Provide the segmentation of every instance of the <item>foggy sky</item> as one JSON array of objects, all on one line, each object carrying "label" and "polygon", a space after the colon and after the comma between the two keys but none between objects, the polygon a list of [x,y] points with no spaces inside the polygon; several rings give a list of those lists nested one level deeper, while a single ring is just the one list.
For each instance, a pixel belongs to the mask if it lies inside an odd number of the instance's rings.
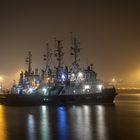
[{"label": "foggy sky", "polygon": [[65,62],[68,66],[68,62],[66,60],[70,59],[69,53],[70,43],[70,32],[74,32],[78,37],[80,41],[82,50],[81,57],[81,64],[88,64],[93,63],[95,69],[99,75],[101,79],[109,80],[114,77],[120,79],[130,81],[140,81],[140,15],[139,17],[140,9],[140,5],[136,0],[131,1],[115,0],[69,0],[61,1],[63,0],[49,2],[49,0],[44,1],[38,0],[39,1],[21,0],[14,1],[8,0],[4,0],[0,2],[0,76],[4,77],[3,82],[5,85],[10,82],[14,80],[17,72],[22,69],[27,68],[24,61],[28,51],[32,51],[33,57],[33,68],[38,67],[43,67],[42,56],[46,42],[50,42],[50,47],[54,48],[53,38],[62,39],[63,41],[64,50],[66,51]]}]

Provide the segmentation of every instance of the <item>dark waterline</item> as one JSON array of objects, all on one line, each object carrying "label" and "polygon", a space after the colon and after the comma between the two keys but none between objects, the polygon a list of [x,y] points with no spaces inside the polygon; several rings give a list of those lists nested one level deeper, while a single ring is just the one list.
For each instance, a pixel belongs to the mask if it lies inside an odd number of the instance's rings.
[{"label": "dark waterline", "polygon": [[140,138],[140,94],[134,94],[136,95],[128,94],[123,95],[119,95],[117,96],[115,105],[92,105],[70,106],[62,106],[58,107],[52,106],[51,107],[45,106],[25,106],[27,107],[4,106],[0,105],[0,140],[58,140],[116,140],[139,140]]}]

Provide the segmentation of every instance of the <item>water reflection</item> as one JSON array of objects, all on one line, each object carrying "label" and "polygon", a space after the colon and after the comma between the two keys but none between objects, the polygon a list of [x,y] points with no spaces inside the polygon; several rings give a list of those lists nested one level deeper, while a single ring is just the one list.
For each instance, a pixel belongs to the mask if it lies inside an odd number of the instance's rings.
[{"label": "water reflection", "polygon": [[29,114],[27,119],[27,123],[28,135],[28,139],[31,140],[35,140],[36,137],[35,136],[36,133],[35,132],[36,128],[35,130],[35,120],[33,115],[31,114]]},{"label": "water reflection", "polygon": [[82,120],[85,126],[84,132],[87,136],[86,135],[86,139],[92,139],[92,134],[91,121],[91,107],[87,105],[85,105],[82,107],[83,115],[83,120]]},{"label": "water reflection", "polygon": [[77,139],[75,140],[80,139],[78,140],[83,139],[89,140],[87,139],[92,139],[92,135],[91,120],[91,110],[90,106],[85,105],[83,106],[73,106],[71,109],[70,115],[71,115],[70,117],[71,121],[70,119],[71,129],[71,133],[73,133],[72,137],[74,137],[71,139]]},{"label": "water reflection", "polygon": [[40,127],[41,133],[40,131],[41,135],[41,139],[44,140],[50,140],[50,129],[49,120],[49,116],[48,107],[44,106],[41,106],[41,114]]},{"label": "water reflection", "polygon": [[7,133],[6,126],[5,113],[5,107],[1,105],[0,106],[0,139],[2,140],[6,140],[7,138]]},{"label": "water reflection", "polygon": [[66,112],[65,107],[58,107],[57,110],[58,124],[57,129],[58,127],[58,139],[63,140],[67,140],[68,138],[68,119],[67,121],[68,117],[67,119],[68,115],[67,117],[67,110]]},{"label": "water reflection", "polygon": [[96,107],[96,117],[97,125],[96,126],[97,130],[97,134],[98,140],[106,140],[107,138],[107,132],[106,131],[107,127],[106,129],[105,118],[105,110],[104,106],[99,105],[97,106]]},{"label": "water reflection", "polygon": [[[24,108],[18,107],[10,107],[6,108],[6,111],[4,106],[0,106],[0,140],[7,140],[6,136],[13,140],[14,138],[19,139],[21,135],[17,135],[20,134],[24,136],[20,139],[36,140],[38,139],[45,140],[49,140],[54,139],[65,140],[70,139],[75,140],[79,140],[83,139],[90,140],[94,139],[99,140],[106,140],[109,138],[108,133],[109,132],[107,125],[107,121],[110,117],[109,115],[107,119],[107,114],[109,114],[105,112],[108,111],[111,115],[111,109],[106,106],[100,105],[83,105],[81,106],[50,107],[45,106],[35,107],[22,107]],[[13,116],[16,121],[10,121],[14,119],[13,118]],[[24,125],[26,121],[26,125],[24,127]]]},{"label": "water reflection", "polygon": [[61,107],[55,106],[32,106],[20,107],[0,106],[0,140],[16,140],[14,139],[21,140],[58,140],[56,139],[63,140],[104,140],[125,139],[127,140],[132,139],[139,140],[140,136],[139,129],[140,131],[140,104],[121,104],[119,103],[114,106],[104,105],[91,105],[69,106],[65,106]]}]

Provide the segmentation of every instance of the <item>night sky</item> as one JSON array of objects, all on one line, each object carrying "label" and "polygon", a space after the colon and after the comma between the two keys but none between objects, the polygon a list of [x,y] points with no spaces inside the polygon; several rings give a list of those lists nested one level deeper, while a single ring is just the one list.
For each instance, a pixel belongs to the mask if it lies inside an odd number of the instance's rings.
[{"label": "night sky", "polygon": [[64,51],[66,51],[65,60],[66,66],[70,63],[66,60],[70,59],[69,53],[70,43],[70,32],[73,32],[79,39],[82,50],[81,57],[81,65],[93,63],[95,69],[99,75],[99,78],[105,80],[109,80],[113,77],[125,81],[140,82],[140,13],[140,4],[134,0],[130,1],[126,0],[66,0],[55,0],[51,2],[48,0],[41,1],[41,0],[36,1],[24,0],[1,0],[0,3],[0,74],[3,78],[3,84],[8,85],[12,83],[17,77],[17,72],[26,68],[25,62],[24,61],[28,51],[32,51],[33,57],[33,68],[38,67],[43,67],[42,56],[46,43],[50,42],[50,47],[54,48],[54,37],[63,40]]}]

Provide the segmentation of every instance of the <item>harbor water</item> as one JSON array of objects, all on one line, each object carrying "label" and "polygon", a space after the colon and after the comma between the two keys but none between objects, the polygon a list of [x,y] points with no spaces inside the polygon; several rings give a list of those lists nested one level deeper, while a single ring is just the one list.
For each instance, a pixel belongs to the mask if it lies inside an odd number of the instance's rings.
[{"label": "harbor water", "polygon": [[58,140],[116,140],[140,140],[140,94],[120,94],[116,97],[114,105],[86,105],[74,106],[76,105],[68,106],[19,106],[21,107],[15,106],[6,106],[0,105],[0,140]]}]

